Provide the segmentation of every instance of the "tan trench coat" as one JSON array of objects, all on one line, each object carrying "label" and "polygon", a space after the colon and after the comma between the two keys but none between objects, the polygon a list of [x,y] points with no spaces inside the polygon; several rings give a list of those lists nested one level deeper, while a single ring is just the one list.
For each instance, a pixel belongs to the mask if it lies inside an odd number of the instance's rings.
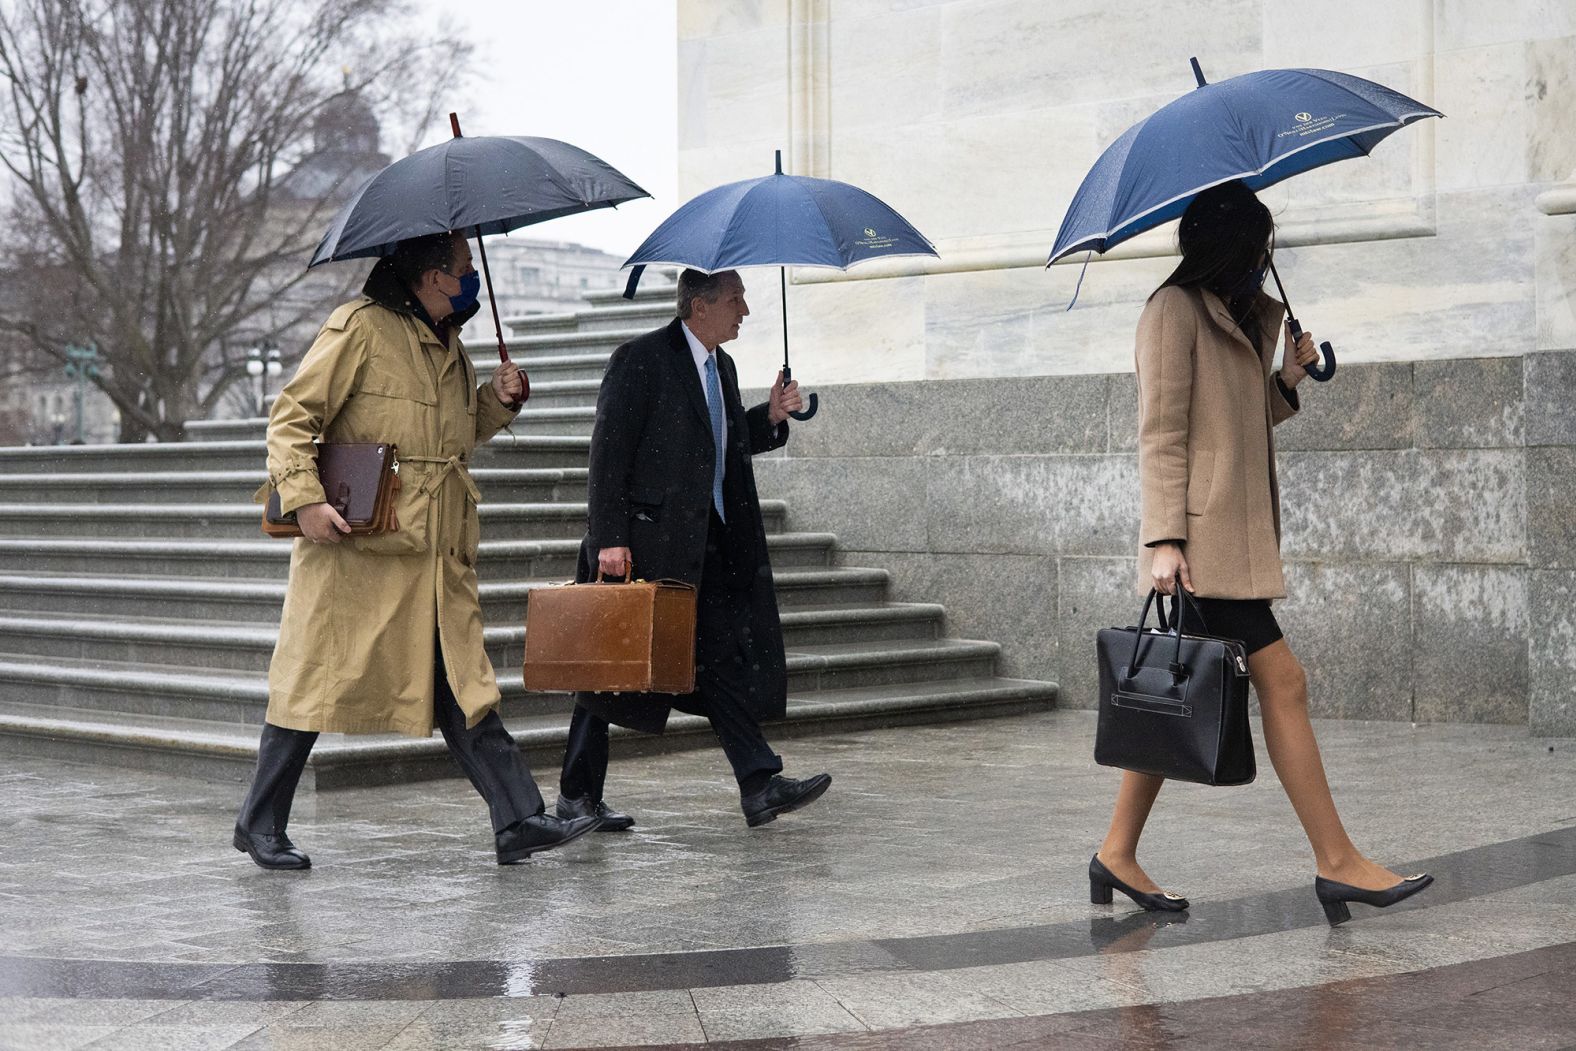
[{"label": "tan trench coat", "polygon": [[395,732],[424,737],[433,732],[435,636],[439,636],[450,685],[471,727],[497,706],[501,694],[485,651],[475,564],[479,539],[477,492],[466,468],[473,450],[514,418],[488,384],[479,384],[457,335],[445,347],[425,323],[364,296],[335,310],[272,408],[267,435],[269,481],[257,495],[263,500],[277,486],[283,512],[324,499],[311,449],[314,436],[333,442],[395,442],[403,485],[397,504],[398,532],[322,545],[295,540],[280,633],[270,668],[268,722],[295,730],[353,733]]},{"label": "tan trench coat", "polygon": [[1261,354],[1234,324],[1224,303],[1211,292],[1166,286],[1152,297],[1140,318],[1135,349],[1139,395],[1139,469],[1141,486],[1140,589],[1148,592],[1154,542],[1181,540],[1195,591],[1201,598],[1270,599],[1286,596],[1280,554],[1280,507],[1272,428],[1299,411],[1295,393],[1289,401],[1271,373],[1285,306],[1261,292],[1265,351]]}]

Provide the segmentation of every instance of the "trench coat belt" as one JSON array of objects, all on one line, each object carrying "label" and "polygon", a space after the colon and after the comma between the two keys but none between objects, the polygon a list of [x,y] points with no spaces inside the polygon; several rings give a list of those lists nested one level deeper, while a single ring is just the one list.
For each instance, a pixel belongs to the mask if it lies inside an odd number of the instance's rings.
[{"label": "trench coat belt", "polygon": [[451,472],[457,474],[475,504],[481,504],[481,494],[470,474],[466,462],[460,456],[442,457],[424,457],[399,454],[400,463],[417,463],[443,465],[439,468],[431,471],[421,485],[421,490],[434,494]]}]

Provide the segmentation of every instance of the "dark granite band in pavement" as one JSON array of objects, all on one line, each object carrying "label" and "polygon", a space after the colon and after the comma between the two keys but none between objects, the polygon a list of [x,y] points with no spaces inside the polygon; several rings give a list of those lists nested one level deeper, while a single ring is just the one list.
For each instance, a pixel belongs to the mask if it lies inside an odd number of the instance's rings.
[{"label": "dark granite band in pavement", "polygon": [[871,1032],[709,1042],[704,1045],[659,1045],[667,1051],[702,1046],[711,1051],[992,1051],[1004,1048],[1031,1048],[1042,1051],[1259,1051],[1266,1048],[1355,1049],[1366,1051],[1478,1051],[1488,1048],[1565,1050],[1576,1046],[1576,942],[1519,953],[1389,976],[1338,981],[1322,985],[1192,1000],[1020,1018],[995,1019]]},{"label": "dark granite band in pavement", "polygon": [[[551,994],[595,994],[762,984],[876,972],[929,972],[1181,946],[1277,933],[1325,923],[1312,892],[1307,886],[1213,902],[1196,892],[1191,913],[1172,917],[1142,913],[1077,922],[972,931],[944,935],[706,951],[557,958],[521,963],[499,961],[205,964],[92,961],[13,956],[0,958],[0,996],[240,1001],[299,1000],[434,1000]],[[1431,871],[1437,880],[1428,891],[1387,911],[1398,912],[1459,902],[1576,873],[1576,826],[1407,863],[1402,869]],[[1148,929],[1145,938],[1130,938],[1134,932]]]}]

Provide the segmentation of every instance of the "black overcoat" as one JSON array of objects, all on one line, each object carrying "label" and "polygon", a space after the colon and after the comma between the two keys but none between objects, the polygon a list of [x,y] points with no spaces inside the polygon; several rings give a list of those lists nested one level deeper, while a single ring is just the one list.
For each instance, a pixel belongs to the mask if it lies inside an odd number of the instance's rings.
[{"label": "black overcoat", "polygon": [[[580,549],[577,582],[595,579],[598,551],[612,547],[630,547],[637,579],[675,579],[701,587],[715,453],[705,394],[679,319],[622,345],[613,354],[599,390],[590,456],[588,530]],[[781,629],[751,457],[783,446],[789,437],[787,421],[773,428],[766,403],[747,410],[742,405],[734,362],[720,349],[716,352],[720,384],[729,421],[725,495],[731,532],[740,539],[733,557],[755,567],[742,597],[750,623],[738,626],[738,639],[750,669],[749,708],[758,720],[781,718],[786,710],[786,668]],[[649,732],[661,732],[672,708],[699,710],[683,698],[669,695],[581,693],[575,696],[579,704],[614,723]]]}]

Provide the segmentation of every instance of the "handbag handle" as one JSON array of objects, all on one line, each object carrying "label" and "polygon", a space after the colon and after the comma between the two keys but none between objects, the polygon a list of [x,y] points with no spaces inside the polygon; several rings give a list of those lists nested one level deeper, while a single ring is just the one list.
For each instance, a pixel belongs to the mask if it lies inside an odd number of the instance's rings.
[{"label": "handbag handle", "polygon": [[[1190,596],[1185,600],[1180,597],[1183,593],[1179,574],[1174,586],[1173,625],[1168,626],[1163,599],[1157,604],[1155,600],[1161,595],[1157,589],[1152,588],[1147,597],[1135,631],[1132,651],[1126,674],[1130,680],[1136,672],[1138,664],[1138,651],[1151,606],[1157,606],[1160,631],[1175,635],[1173,659],[1168,666],[1175,683],[1179,684],[1189,676],[1190,672],[1180,659],[1181,641],[1184,633],[1182,627],[1182,611],[1191,600]],[[1201,616],[1195,604],[1194,614]]]},{"label": "handbag handle", "polygon": [[[1195,624],[1195,634],[1206,635],[1210,634],[1206,620],[1196,598],[1179,585],[1173,591],[1171,619],[1180,634],[1181,608],[1185,603]],[[1164,605],[1162,601],[1161,605],[1162,619],[1162,630],[1166,630],[1164,616]]]}]

